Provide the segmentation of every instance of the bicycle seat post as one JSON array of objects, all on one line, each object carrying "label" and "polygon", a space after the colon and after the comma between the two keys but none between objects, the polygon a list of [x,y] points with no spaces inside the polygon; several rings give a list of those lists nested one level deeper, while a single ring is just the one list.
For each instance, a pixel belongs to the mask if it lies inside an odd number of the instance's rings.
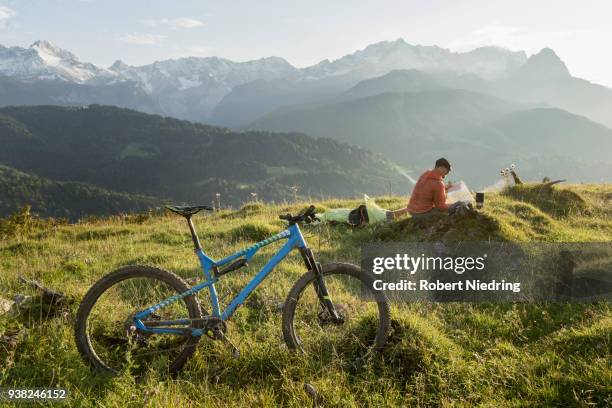
[{"label": "bicycle seat post", "polygon": [[195,250],[197,253],[201,249],[201,245],[198,237],[193,224],[191,217],[191,215],[185,217],[187,220],[188,225],[190,230],[191,236],[194,244]]}]

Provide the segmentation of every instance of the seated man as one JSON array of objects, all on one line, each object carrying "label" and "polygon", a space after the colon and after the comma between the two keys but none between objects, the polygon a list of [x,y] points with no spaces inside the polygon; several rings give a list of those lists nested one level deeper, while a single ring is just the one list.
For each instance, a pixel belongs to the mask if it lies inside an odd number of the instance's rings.
[{"label": "seated man", "polygon": [[440,158],[435,163],[435,168],[424,172],[419,178],[410,197],[407,207],[392,211],[387,212],[387,219],[392,220],[396,219],[409,212],[413,218],[422,218],[430,215],[446,213],[450,207],[446,203],[446,191],[451,185],[444,186],[443,179],[451,170],[451,164],[444,158]]}]

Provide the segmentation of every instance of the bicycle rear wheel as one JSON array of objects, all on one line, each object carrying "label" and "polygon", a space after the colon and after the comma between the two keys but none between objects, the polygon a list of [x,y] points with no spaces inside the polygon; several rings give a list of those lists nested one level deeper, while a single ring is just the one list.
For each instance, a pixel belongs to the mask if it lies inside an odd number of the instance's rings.
[{"label": "bicycle rear wheel", "polygon": [[390,311],[387,299],[383,293],[373,289],[373,278],[354,265],[343,263],[322,264],[323,280],[337,311],[345,322],[337,324],[332,322],[326,308],[322,306],[315,289],[315,274],[311,271],[302,276],[295,284],[288,295],[283,311],[283,333],[285,341],[290,349],[300,350],[307,354],[317,355],[323,358],[336,358],[352,363],[369,355],[371,351],[381,351],[386,343],[390,322]]},{"label": "bicycle rear wheel", "polygon": [[[199,336],[169,334],[151,334],[134,330],[133,323],[134,314],[160,301],[189,289],[183,280],[174,274],[160,269],[144,266],[127,266],[108,274],[91,287],[81,302],[76,319],[75,336],[78,349],[83,358],[95,368],[112,374],[116,374],[126,369],[137,375],[141,374],[148,369],[167,371],[173,374],[179,371],[194,352],[199,341]],[[195,296],[191,295],[160,309],[143,320],[159,320],[190,319],[190,324],[179,327],[202,328],[201,309]]]}]

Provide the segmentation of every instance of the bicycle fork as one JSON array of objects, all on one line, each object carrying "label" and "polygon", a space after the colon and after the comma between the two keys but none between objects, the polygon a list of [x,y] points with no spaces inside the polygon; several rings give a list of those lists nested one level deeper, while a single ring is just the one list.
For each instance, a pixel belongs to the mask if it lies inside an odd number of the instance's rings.
[{"label": "bicycle fork", "polygon": [[315,276],[315,280],[312,282],[320,302],[322,308],[328,312],[333,324],[340,324],[344,323],[344,318],[337,311],[331,299],[323,279],[321,264],[315,261],[313,253],[311,249],[307,247],[298,248],[308,270],[312,270]]}]

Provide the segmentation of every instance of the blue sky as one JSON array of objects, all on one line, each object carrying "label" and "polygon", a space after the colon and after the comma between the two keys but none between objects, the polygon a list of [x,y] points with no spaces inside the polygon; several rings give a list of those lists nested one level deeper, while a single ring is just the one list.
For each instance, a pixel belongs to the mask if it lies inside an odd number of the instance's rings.
[{"label": "blue sky", "polygon": [[216,55],[239,61],[274,55],[283,57],[296,66],[307,66],[326,58],[334,59],[378,41],[402,38],[412,44],[435,45],[460,51],[493,44],[516,50],[523,49],[531,54],[546,46],[553,48],[567,64],[572,74],[612,87],[612,0],[585,0],[581,1],[521,0],[506,1],[460,0],[401,1],[389,0],[277,1],[129,0],[0,0],[0,44],[26,46],[39,39],[46,39],[73,52],[82,60],[106,66],[119,59],[131,64],[140,65],[163,59],[193,55],[200,56]]}]

